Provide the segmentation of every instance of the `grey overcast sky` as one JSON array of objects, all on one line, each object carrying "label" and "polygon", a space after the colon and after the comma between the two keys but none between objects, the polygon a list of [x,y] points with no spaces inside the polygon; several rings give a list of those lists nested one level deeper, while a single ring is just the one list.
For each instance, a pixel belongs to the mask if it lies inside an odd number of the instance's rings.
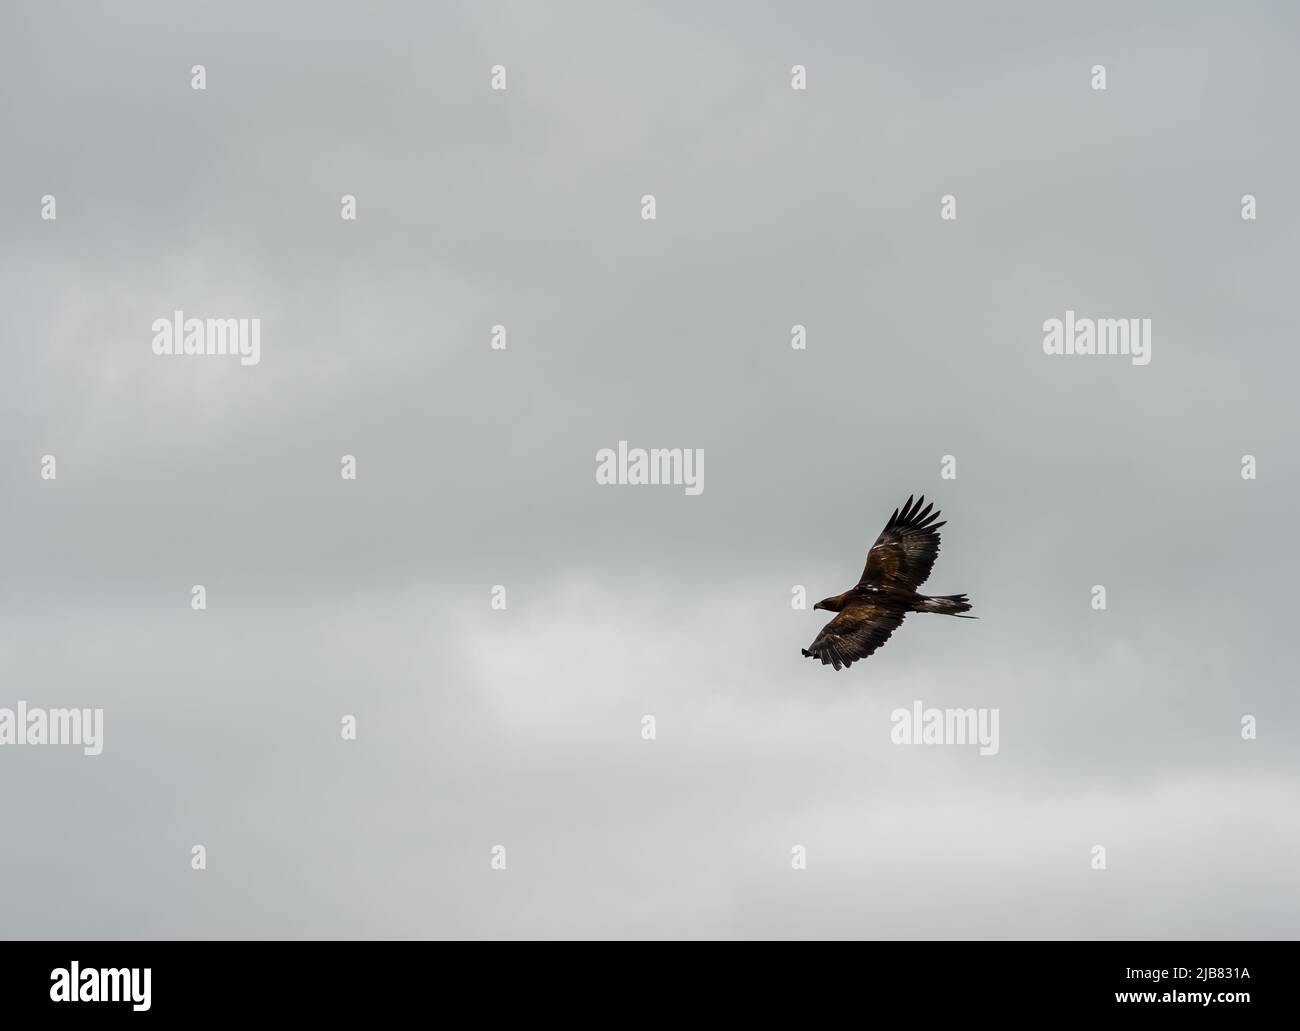
[{"label": "grey overcast sky", "polygon": [[[617,937],[1294,938],[1300,925],[1300,707],[1297,703],[1295,322],[1300,14],[1292,4],[409,3],[62,3],[6,3],[0,16],[0,475],[4,476],[0,706],[103,707],[105,748],[0,746],[0,861],[7,937]],[[850,587],[888,514],[914,492],[933,497],[949,522],[928,591],[970,594],[979,622],[915,615],[871,659],[838,674],[800,656],[826,615],[790,606],[795,584],[815,600]],[[261,319],[261,363],[152,354],[151,323],[173,313]],[[1042,322],[1065,313],[1152,320],[1152,362],[1044,355]],[[705,490],[597,485],[594,454],[616,444],[704,449]],[[891,710],[924,705],[1000,710],[1000,752],[891,744]],[[492,325],[507,326],[507,350],[489,348]]]}]

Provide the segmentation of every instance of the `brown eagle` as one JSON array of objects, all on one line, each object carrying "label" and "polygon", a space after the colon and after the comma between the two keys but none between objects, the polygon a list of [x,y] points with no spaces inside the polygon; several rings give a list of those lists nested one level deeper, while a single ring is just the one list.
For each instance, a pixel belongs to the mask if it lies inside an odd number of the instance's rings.
[{"label": "brown eagle", "polygon": [[869,656],[886,642],[909,612],[930,612],[958,616],[972,608],[966,595],[930,596],[918,593],[916,589],[928,579],[940,547],[938,511],[930,512],[934,504],[921,508],[925,500],[910,497],[901,510],[896,509],[869,552],[859,584],[844,593],[817,602],[813,609],[826,609],[837,613],[802,654],[832,665],[837,671]]}]

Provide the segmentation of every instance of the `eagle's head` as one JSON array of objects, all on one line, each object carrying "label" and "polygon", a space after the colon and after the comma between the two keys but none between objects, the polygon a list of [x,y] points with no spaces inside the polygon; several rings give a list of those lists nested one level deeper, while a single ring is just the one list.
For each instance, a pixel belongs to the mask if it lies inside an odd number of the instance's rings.
[{"label": "eagle's head", "polygon": [[841,594],[823,599],[814,605],[814,610],[822,609],[834,612],[839,612],[843,610],[847,601],[845,594]]}]

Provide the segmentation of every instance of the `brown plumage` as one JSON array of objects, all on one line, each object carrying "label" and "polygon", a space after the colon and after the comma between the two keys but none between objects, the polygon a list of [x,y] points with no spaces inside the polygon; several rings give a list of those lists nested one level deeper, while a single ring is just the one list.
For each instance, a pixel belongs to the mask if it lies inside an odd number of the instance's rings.
[{"label": "brown plumage", "polygon": [[867,657],[884,644],[909,612],[933,612],[958,616],[972,608],[966,595],[930,596],[919,594],[916,589],[929,577],[940,547],[938,511],[931,511],[933,503],[922,510],[925,498],[909,499],[901,510],[896,509],[869,552],[860,582],[847,592],[819,601],[813,609],[826,609],[838,613],[802,653],[838,670]]}]

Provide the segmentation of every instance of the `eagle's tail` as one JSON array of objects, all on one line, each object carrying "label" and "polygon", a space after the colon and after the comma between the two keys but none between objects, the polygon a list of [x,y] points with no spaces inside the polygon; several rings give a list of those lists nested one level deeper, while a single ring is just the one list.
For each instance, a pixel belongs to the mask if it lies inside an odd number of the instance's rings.
[{"label": "eagle's tail", "polygon": [[950,596],[921,596],[918,611],[946,614],[963,618],[979,618],[972,616],[961,616],[961,614],[969,611],[972,607],[966,595],[961,594]]}]

